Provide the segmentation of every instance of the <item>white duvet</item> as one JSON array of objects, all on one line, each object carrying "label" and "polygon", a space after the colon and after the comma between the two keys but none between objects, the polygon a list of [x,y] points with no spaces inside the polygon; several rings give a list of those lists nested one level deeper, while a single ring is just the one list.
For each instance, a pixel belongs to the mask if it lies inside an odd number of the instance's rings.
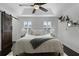
[{"label": "white duvet", "polygon": [[[28,35],[24,37],[16,41],[17,42],[13,45],[12,49],[13,53],[13,55],[17,55],[21,53],[33,53],[46,52],[57,52],[61,54],[62,56],[63,54],[63,47],[62,42],[55,38],[56,39],[53,39],[46,41],[37,48],[35,49],[34,50],[30,42],[30,40],[31,40],[37,37],[42,37],[40,36],[36,36]],[[43,37],[44,37],[44,36],[43,35]],[[47,37],[47,36],[46,35],[46,37]]]}]

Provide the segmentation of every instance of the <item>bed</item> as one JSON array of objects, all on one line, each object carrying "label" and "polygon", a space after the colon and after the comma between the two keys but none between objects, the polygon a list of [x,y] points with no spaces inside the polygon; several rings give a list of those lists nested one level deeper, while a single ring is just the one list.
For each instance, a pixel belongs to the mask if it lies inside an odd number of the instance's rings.
[{"label": "bed", "polygon": [[[21,54],[23,54],[24,53],[24,56],[43,56],[44,55],[44,56],[63,56],[63,45],[62,42],[58,39],[51,36],[50,34],[42,35],[42,36],[34,36],[34,35],[28,35],[28,34],[16,41],[16,43],[13,45],[12,50],[13,51],[13,54],[14,56],[18,56],[19,55],[21,56]],[[43,43],[38,44],[39,41]],[[42,38],[42,40],[39,40],[39,38]],[[35,41],[38,40],[38,42]],[[35,46],[32,45],[34,44]],[[44,41],[42,41],[43,39]],[[32,43],[34,43],[32,44]],[[48,38],[48,39],[47,39]],[[44,39],[45,39],[45,40]],[[45,41],[46,40],[46,41]],[[38,46],[37,46],[38,45]]]}]

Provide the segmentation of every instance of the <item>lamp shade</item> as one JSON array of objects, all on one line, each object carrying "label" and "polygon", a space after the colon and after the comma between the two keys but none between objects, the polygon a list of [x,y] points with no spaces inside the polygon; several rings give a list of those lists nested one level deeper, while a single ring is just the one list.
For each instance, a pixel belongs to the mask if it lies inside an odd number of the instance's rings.
[{"label": "lamp shade", "polygon": [[30,21],[28,21],[28,25],[32,25],[32,22]]},{"label": "lamp shade", "polygon": [[51,21],[48,22],[48,27],[51,28]]},{"label": "lamp shade", "polygon": [[28,21],[28,28],[31,28],[32,26],[32,22],[30,21]]},{"label": "lamp shade", "polygon": [[27,28],[27,24],[28,25],[26,20],[25,22],[24,20],[24,28]]}]

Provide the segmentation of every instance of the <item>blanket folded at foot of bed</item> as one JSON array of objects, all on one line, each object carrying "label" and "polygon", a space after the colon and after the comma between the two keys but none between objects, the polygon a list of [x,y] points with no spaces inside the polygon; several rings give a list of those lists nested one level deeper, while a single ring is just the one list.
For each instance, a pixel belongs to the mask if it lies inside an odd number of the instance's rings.
[{"label": "blanket folded at foot of bed", "polygon": [[52,38],[35,38],[30,41],[30,42],[32,45],[33,49],[35,49],[45,42],[46,41],[51,40],[49,39],[54,39]]}]

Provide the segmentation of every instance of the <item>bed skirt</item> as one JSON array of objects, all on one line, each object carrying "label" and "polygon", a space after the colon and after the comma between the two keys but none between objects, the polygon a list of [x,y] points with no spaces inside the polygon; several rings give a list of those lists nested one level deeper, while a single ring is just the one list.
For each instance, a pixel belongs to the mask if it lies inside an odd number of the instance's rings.
[{"label": "bed skirt", "polygon": [[22,53],[18,55],[15,56],[61,56],[60,53],[54,52],[46,52],[42,53]]}]

